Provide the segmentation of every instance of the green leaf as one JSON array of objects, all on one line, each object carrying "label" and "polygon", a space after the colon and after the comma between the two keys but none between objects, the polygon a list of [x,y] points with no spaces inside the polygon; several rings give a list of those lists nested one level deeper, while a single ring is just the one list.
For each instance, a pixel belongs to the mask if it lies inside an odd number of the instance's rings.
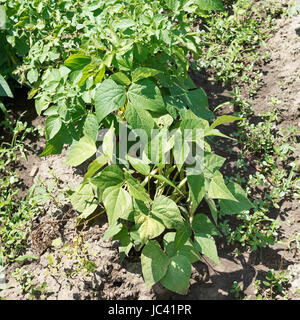
[{"label": "green leaf", "polygon": [[160,281],[163,286],[167,289],[182,295],[186,295],[188,291],[190,278],[191,274],[191,265],[189,261],[185,256],[178,255],[171,258],[169,266],[167,271],[165,275]]},{"label": "green leaf", "polygon": [[96,74],[94,81],[95,84],[101,83],[104,77],[105,73],[105,65],[103,64],[101,64]]},{"label": "green leaf", "polygon": [[97,117],[95,116],[96,115],[91,113],[87,115],[87,116],[84,123],[83,132],[85,136],[89,136],[92,140],[96,142],[98,134],[99,128]]},{"label": "green leaf", "polygon": [[217,136],[228,139],[233,140],[237,140],[235,139],[230,137],[222,133],[217,129],[207,129],[209,130],[205,130],[204,135],[205,137],[210,136]]},{"label": "green leaf", "polygon": [[80,165],[82,163],[91,157],[96,153],[97,149],[94,141],[88,136],[84,136],[70,148],[70,150],[66,163],[67,165],[76,166]]},{"label": "green leaf", "polygon": [[202,10],[212,11],[210,10],[224,10],[224,6],[223,5],[222,0],[197,0],[196,3],[200,6],[198,7]]},{"label": "green leaf", "polygon": [[236,201],[228,200],[223,200],[223,199],[219,201],[221,211],[225,214],[238,214],[244,211],[251,209],[253,205],[249,200],[245,191],[236,183],[232,182],[227,185],[227,187],[229,190],[237,200],[237,203]]},{"label": "green leaf", "polygon": [[165,113],[165,105],[159,88],[155,84],[155,83],[148,79],[144,79],[132,84],[129,89],[128,94],[129,101],[136,106],[144,109],[160,113]]},{"label": "green leaf", "polygon": [[71,144],[73,139],[69,132],[67,127],[63,124],[62,125],[62,126],[58,133],[55,135],[53,139],[47,141],[46,144],[44,151],[39,156],[39,157],[51,155],[56,154],[60,154],[62,151],[64,144]]},{"label": "green leaf", "polygon": [[208,104],[208,99],[206,94],[203,89],[199,88],[194,90],[189,91],[183,90],[180,94],[176,95],[191,109],[193,113],[199,117],[204,119],[209,120],[214,116],[213,112],[208,109],[209,105]]},{"label": "green leaf", "polygon": [[37,81],[38,79],[39,74],[37,70],[35,69],[31,69],[27,74],[27,78],[28,80],[31,84]]},{"label": "green leaf", "polygon": [[189,225],[188,225],[182,229],[178,230],[176,233],[174,241],[174,250],[177,251],[181,249],[184,245],[185,244],[186,244],[190,237],[191,237],[192,233],[191,229]]},{"label": "green leaf", "polygon": [[224,181],[222,174],[218,171],[216,171],[209,185],[208,194],[209,198],[214,199],[224,199],[231,200],[236,202],[238,201],[232,194],[228,189],[225,184]]},{"label": "green leaf", "polygon": [[97,158],[89,165],[88,170],[85,175],[84,178],[82,185],[86,185],[85,184],[88,180],[90,178],[99,170],[105,165],[109,162],[109,157],[105,155],[101,155],[101,156]]},{"label": "green leaf", "polygon": [[102,170],[99,176],[92,179],[91,182],[95,184],[102,190],[104,190],[110,187],[115,186],[120,186],[124,181],[124,177],[122,169],[117,165],[110,165]]},{"label": "green leaf", "polygon": [[215,235],[219,235],[219,233],[216,228],[215,226],[207,216],[208,215],[202,214],[196,214],[193,219],[192,223],[192,227],[196,234],[197,233],[201,233]]},{"label": "green leaf", "polygon": [[174,201],[164,196],[160,196],[154,199],[151,212],[153,216],[164,224],[166,228],[173,229],[173,228],[178,230],[179,229],[183,227],[183,220],[179,209]]},{"label": "green leaf", "polygon": [[42,111],[47,109],[50,103],[50,97],[48,96],[41,96],[43,97],[36,98],[35,101],[35,106],[37,114],[40,115]]},{"label": "green leaf", "polygon": [[135,216],[135,220],[137,227],[138,225],[138,230],[140,237],[142,243],[146,243],[149,240],[155,238],[161,234],[165,229],[164,225],[159,221],[150,215],[140,214],[136,215]]},{"label": "green leaf", "polygon": [[112,161],[113,161],[114,156],[115,138],[115,129],[112,122],[112,124],[110,128],[106,133],[103,139],[102,149],[104,154],[108,156],[111,162]]},{"label": "green leaf", "polygon": [[8,97],[13,98],[13,95],[6,81],[2,75],[0,75],[0,96],[4,97]]},{"label": "green leaf", "polygon": [[76,210],[80,212],[85,212],[83,211],[92,205],[93,205],[94,193],[93,188],[90,184],[86,184],[83,188],[80,185],[76,187],[75,192],[71,195],[70,199],[73,207]]},{"label": "green leaf", "polygon": [[126,180],[127,185],[130,193],[135,199],[140,200],[144,202],[150,202],[152,201],[150,197],[146,192],[144,188],[140,183],[138,180],[134,179],[129,173],[125,174]]},{"label": "green leaf", "polygon": [[218,126],[224,123],[236,121],[238,120],[242,120],[242,118],[234,116],[224,115],[219,117],[212,123],[213,124],[209,127],[212,129],[213,129]]},{"label": "green leaf", "polygon": [[139,67],[134,70],[131,75],[132,77],[132,82],[136,82],[142,79],[156,76],[157,74],[161,73],[161,71],[154,69],[146,67]]},{"label": "green leaf", "polygon": [[221,264],[220,263],[215,242],[215,241],[211,235],[202,233],[196,233],[194,239],[195,246],[201,253],[209,258],[217,264]]},{"label": "green leaf", "polygon": [[166,3],[169,8],[170,9],[174,11],[178,11],[182,6],[182,1],[180,0],[165,0]]},{"label": "green leaf", "polygon": [[120,216],[130,209],[131,207],[131,198],[128,192],[119,186],[113,186],[105,189],[103,193],[103,203],[105,207],[107,213],[109,225],[111,226],[115,225]]},{"label": "green leaf", "polygon": [[62,126],[62,122],[60,116],[54,115],[49,117],[48,117],[45,122],[45,131],[46,139],[49,140],[50,140],[58,133]]},{"label": "green leaf", "polygon": [[152,117],[149,112],[143,109],[142,107],[129,103],[126,108],[125,117],[130,126],[134,129],[141,129],[145,130],[148,136],[151,136],[151,131],[154,127],[154,121]]},{"label": "green leaf", "polygon": [[174,232],[169,232],[164,235],[163,241],[166,253],[167,253],[169,257],[173,257],[173,256],[178,254],[179,255],[185,256],[191,262],[189,263],[193,263],[200,260],[201,258],[198,252],[195,248],[191,240],[189,239],[185,242],[183,246],[176,251],[175,246],[175,241],[176,233]]},{"label": "green leaf", "polygon": [[108,227],[108,228],[105,232],[101,240],[106,241],[104,240],[108,240],[110,239],[121,231],[122,227],[122,225],[120,222],[119,224],[113,225]]},{"label": "green leaf", "polygon": [[203,173],[205,177],[211,179],[216,171],[220,169],[224,163],[224,162],[226,159],[213,153],[205,152],[204,155],[204,164]]},{"label": "green leaf", "polygon": [[130,251],[133,246],[128,230],[129,229],[125,226],[123,226],[120,232],[113,237],[113,240],[118,240],[120,241],[119,248],[119,252],[121,253],[125,253],[125,254],[127,257]]},{"label": "green leaf", "polygon": [[162,251],[158,242],[154,240],[152,240],[143,248],[141,256],[142,271],[146,286],[149,289],[156,283],[162,279],[166,273],[168,268],[169,263],[169,259],[166,254]]},{"label": "green leaf", "polygon": [[38,260],[38,257],[31,255],[23,255],[21,256],[20,256],[15,259],[14,260],[14,261],[19,262],[23,262],[29,260]]},{"label": "green leaf", "polygon": [[192,212],[196,212],[195,211],[202,200],[204,196],[206,191],[205,188],[205,180],[203,176],[204,175],[188,175],[187,178],[188,183],[190,192],[192,205],[191,208]]},{"label": "green leaf", "polygon": [[67,58],[67,59],[64,64],[65,66],[69,67],[72,71],[79,70],[83,69],[86,65],[90,64],[91,60],[91,57],[81,54],[75,54]]},{"label": "green leaf", "polygon": [[114,111],[120,108],[125,105],[126,99],[126,91],[124,86],[117,84],[114,80],[108,79],[102,82],[96,90],[95,95],[95,105],[96,115],[99,123],[109,114]]},{"label": "green leaf", "polygon": [[127,154],[127,158],[129,162],[135,170],[142,174],[146,176],[149,175],[150,171],[150,166],[142,160],[137,158],[132,157],[128,155]]},{"label": "green leaf", "polygon": [[110,79],[114,80],[116,82],[122,85],[129,86],[131,83],[130,79],[122,72],[117,72],[110,76]]},{"label": "green leaf", "polygon": [[210,199],[206,194],[205,196],[205,200],[207,203],[210,209],[211,214],[214,220],[215,224],[217,224],[218,215],[218,211],[215,203],[214,200]]}]

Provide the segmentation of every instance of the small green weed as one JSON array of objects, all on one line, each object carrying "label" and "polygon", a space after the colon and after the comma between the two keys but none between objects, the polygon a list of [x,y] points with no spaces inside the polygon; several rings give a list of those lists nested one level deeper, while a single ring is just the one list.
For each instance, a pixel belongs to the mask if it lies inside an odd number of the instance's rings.
[{"label": "small green weed", "polygon": [[259,64],[268,62],[270,57],[268,51],[262,55],[259,50],[259,46],[264,45],[264,40],[268,38],[272,30],[274,18],[283,13],[283,8],[280,1],[261,1],[259,5],[253,5],[252,1],[242,0],[238,0],[232,6],[232,15],[228,11],[217,13],[213,15],[202,19],[201,29],[200,33],[202,41],[202,49],[201,59],[195,63],[198,70],[207,70],[213,74],[213,81],[250,84],[250,93],[256,92],[259,86],[260,72],[257,67]]},{"label": "small green weed", "polygon": [[16,172],[12,169],[14,164],[19,160],[18,151],[25,157],[26,157],[25,153],[27,149],[25,142],[25,137],[34,131],[19,119],[15,124],[6,119],[4,122],[7,128],[13,127],[13,129],[11,133],[12,139],[10,143],[6,142],[2,142],[0,146],[0,175],[2,178],[0,184],[0,253],[2,254],[4,262],[6,263],[15,259],[26,249],[26,238],[30,228],[28,223],[39,210],[29,196],[23,199],[18,199],[19,187],[20,181]]},{"label": "small green weed", "polygon": [[256,298],[256,300],[276,300],[276,296],[281,296],[285,299],[288,299],[287,290],[286,290],[289,284],[289,280],[286,276],[284,271],[280,272],[276,272],[273,270],[269,270],[267,273],[264,281],[256,280],[254,283]]}]

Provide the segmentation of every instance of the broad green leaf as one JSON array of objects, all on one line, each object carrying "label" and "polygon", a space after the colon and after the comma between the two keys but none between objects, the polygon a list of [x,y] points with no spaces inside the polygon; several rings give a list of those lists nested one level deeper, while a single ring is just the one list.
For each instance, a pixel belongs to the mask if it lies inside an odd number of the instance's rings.
[{"label": "broad green leaf", "polygon": [[131,83],[130,79],[122,72],[117,72],[110,76],[110,79],[114,80],[116,82],[122,85],[129,86]]},{"label": "broad green leaf", "polygon": [[99,176],[92,179],[91,182],[98,186],[101,190],[105,190],[109,187],[116,186],[120,186],[124,181],[124,177],[122,169],[117,165],[110,165],[102,170]]},{"label": "broad green leaf", "polygon": [[41,97],[35,99],[35,105],[36,111],[38,115],[41,115],[41,112],[47,109],[50,104],[50,97],[45,95]]},{"label": "broad green leaf", "polygon": [[102,155],[97,158],[89,165],[88,170],[85,175],[84,178],[82,185],[86,185],[85,184],[88,180],[90,178],[105,165],[109,162],[109,157],[105,155]]},{"label": "broad green leaf", "polygon": [[136,82],[142,79],[151,77],[155,76],[160,73],[162,72],[160,71],[155,69],[144,67],[139,67],[134,70],[131,75],[132,79],[132,82]]},{"label": "broad green leaf", "polygon": [[128,71],[132,69],[133,65],[133,50],[131,49],[129,50],[128,50],[124,53],[117,53],[115,56],[117,64],[117,68],[120,70],[124,71]]},{"label": "broad green leaf", "polygon": [[218,210],[214,201],[215,200],[210,199],[207,195],[204,196],[205,200],[207,203],[210,209],[210,211],[216,225],[217,225],[218,214]]},{"label": "broad green leaf", "polygon": [[105,64],[101,64],[96,74],[94,82],[96,84],[101,83],[104,77],[105,73]]},{"label": "broad green leaf", "polygon": [[144,110],[142,106],[138,106],[131,103],[129,103],[126,108],[125,117],[130,126],[134,129],[141,129],[145,130],[148,136],[151,136],[151,131],[154,127],[154,121],[152,117],[148,111]]},{"label": "broad green leaf", "polygon": [[205,152],[204,155],[204,164],[203,173],[206,178],[212,178],[215,172],[221,168],[224,163],[224,162],[226,159],[213,153]]},{"label": "broad green leaf", "polygon": [[[179,255],[185,256],[191,262],[189,263],[193,263],[200,260],[201,258],[198,252],[194,246],[191,240],[189,239],[185,242],[183,246],[176,251],[175,246],[175,241],[176,233],[174,232],[169,232],[164,235],[163,241],[165,250],[168,256],[171,257],[178,254]],[[177,243],[177,247],[178,245],[180,243]],[[182,230],[184,229],[179,229]]]},{"label": "broad green leaf", "polygon": [[215,226],[208,217],[207,215],[203,214],[196,214],[193,219],[192,223],[192,227],[196,234],[197,233],[201,233],[215,235],[219,235],[219,233],[216,228]]},{"label": "broad green leaf", "polygon": [[166,3],[170,10],[171,9],[173,11],[178,11],[182,6],[182,1],[180,0],[165,0]]},{"label": "broad green leaf", "polygon": [[58,133],[62,126],[62,122],[60,116],[54,115],[49,117],[48,117],[45,122],[45,131],[46,139],[49,140],[50,140]]},{"label": "broad green leaf", "polygon": [[6,81],[2,75],[0,73],[0,96],[4,97],[8,97],[13,98],[13,95]]},{"label": "broad green leaf", "polygon": [[179,130],[179,132],[175,134],[174,145],[173,151],[174,159],[174,160],[180,172],[189,154],[190,150],[190,148],[188,143],[185,139],[184,140],[182,135]]},{"label": "broad green leaf", "polygon": [[109,225],[111,226],[115,225],[120,216],[121,215],[126,211],[130,210],[131,206],[131,198],[128,192],[119,186],[112,186],[114,187],[109,187],[104,190],[103,195],[103,203],[105,207],[107,213]]},{"label": "broad green leaf", "polygon": [[104,154],[108,156],[111,162],[112,161],[113,161],[114,156],[115,140],[115,129],[112,124],[110,128],[106,133],[103,139],[102,149]]},{"label": "broad green leaf", "polygon": [[135,158],[128,155],[127,154],[127,158],[129,162],[135,170],[142,174],[146,176],[149,175],[150,171],[150,166],[148,164],[149,159],[147,162],[146,162],[141,159]]},{"label": "broad green leaf", "polygon": [[120,241],[119,246],[119,251],[120,253],[124,253],[127,257],[130,251],[133,246],[133,244],[129,234],[128,228],[125,226],[123,226],[119,233],[113,236],[113,240],[118,240]]},{"label": "broad green leaf", "polygon": [[177,230],[174,241],[174,250],[177,251],[181,249],[188,240],[191,237],[192,233],[190,226],[187,224],[183,229]]},{"label": "broad green leaf", "polygon": [[144,79],[132,84],[129,89],[128,94],[129,101],[136,106],[144,109],[160,113],[165,113],[165,106],[160,90],[155,83],[148,79]]},{"label": "broad green leaf", "polygon": [[141,243],[145,243],[149,240],[155,238],[161,234],[165,229],[164,225],[150,215],[146,215],[141,215],[137,216],[139,217],[135,217],[136,224],[140,226],[138,230],[140,235]]},{"label": "broad green leaf", "polygon": [[208,104],[208,99],[206,94],[203,89],[199,88],[194,90],[188,91],[184,90],[176,96],[179,98],[191,109],[193,113],[199,117],[204,119],[209,120],[214,116],[213,112],[208,109],[209,105]]},{"label": "broad green leaf", "polygon": [[80,185],[76,187],[75,192],[71,195],[70,199],[73,207],[76,211],[82,212],[88,207],[91,205],[94,198],[94,193],[93,188],[90,184],[86,184],[82,189]]},{"label": "broad green leaf", "polygon": [[122,225],[120,222],[119,224],[113,225],[108,227],[108,228],[105,232],[101,240],[106,241],[104,240],[108,240],[110,239],[121,231],[122,227]]},{"label": "broad green leaf", "polygon": [[99,129],[99,125],[97,119],[97,117],[93,114],[91,113],[87,115],[87,116],[84,123],[83,132],[85,136],[89,136],[93,141],[96,141],[97,139]]},{"label": "broad green leaf", "polygon": [[209,198],[214,199],[224,199],[231,200],[237,202],[239,201],[236,199],[228,189],[225,184],[224,181],[222,174],[218,171],[216,171],[209,185],[208,194]]},{"label": "broad green leaf", "polygon": [[67,127],[63,124],[61,128],[57,134],[55,135],[53,139],[47,141],[46,144],[44,151],[39,156],[39,157],[57,154],[61,154],[64,144],[71,144],[73,139],[69,132]]},{"label": "broad green leaf", "polygon": [[171,258],[169,266],[167,271],[165,275],[159,282],[167,289],[182,295],[186,295],[188,291],[190,278],[191,274],[191,265],[189,261],[186,257],[181,255],[178,255]]},{"label": "broad green leaf", "polygon": [[68,67],[73,71],[79,70],[83,69],[86,65],[90,64],[91,60],[91,57],[81,54],[75,54],[66,59],[64,65]]},{"label": "broad green leaf", "polygon": [[124,86],[117,84],[114,80],[108,79],[102,82],[96,90],[95,95],[95,105],[96,115],[99,123],[107,116],[107,115],[116,110],[120,108],[125,105],[126,99],[126,91]]},{"label": "broad green leaf", "polygon": [[205,188],[205,180],[203,176],[204,175],[188,175],[187,178],[190,193],[191,197],[191,208],[192,212],[196,212],[195,211],[202,200],[206,191]]},{"label": "broad green leaf", "polygon": [[183,227],[183,220],[181,215],[179,209],[174,201],[164,196],[160,196],[154,199],[151,212],[153,216],[164,224],[166,228],[173,229],[173,228],[178,230],[179,229]]},{"label": "broad green leaf", "polygon": [[215,241],[211,235],[202,233],[196,233],[194,239],[195,246],[201,253],[209,258],[213,261],[218,264],[220,264],[216,246]]},{"label": "broad green leaf", "polygon": [[94,213],[97,208],[99,204],[99,200],[95,198],[94,198],[90,200],[88,205],[82,212],[78,218],[80,220],[88,218],[92,213]]},{"label": "broad green leaf", "polygon": [[236,183],[232,182],[227,185],[227,187],[229,190],[238,201],[238,202],[230,200],[223,200],[223,199],[219,201],[221,211],[226,214],[237,214],[250,209],[254,206],[253,205],[249,200],[245,191]]},{"label": "broad green leaf", "polygon": [[169,263],[169,259],[166,254],[162,251],[160,246],[158,242],[154,240],[148,242],[145,246],[142,251],[141,257],[142,271],[146,286],[149,289],[156,283],[162,279],[166,273],[168,268]]},{"label": "broad green leaf", "polygon": [[131,195],[133,197],[138,200],[140,200],[144,202],[150,202],[152,201],[150,197],[146,192],[144,187],[141,185],[139,181],[135,179],[129,174],[126,174],[125,172],[126,183],[128,187],[129,192]]},{"label": "broad green leaf", "polygon": [[183,118],[185,113],[187,110],[186,106],[185,106],[184,102],[177,97],[169,96],[168,96],[163,97],[163,98],[166,105],[166,109],[173,118],[176,119],[177,117],[177,113],[179,113],[180,117]]},{"label": "broad green leaf", "polygon": [[78,87],[80,87],[86,82],[88,78],[95,74],[95,67],[91,65],[86,65],[82,70],[82,75],[78,83]]},{"label": "broad green leaf", "polygon": [[209,127],[212,129],[213,129],[218,126],[224,123],[236,121],[238,120],[242,120],[242,118],[234,116],[224,115],[219,117],[212,123],[213,124]]},{"label": "broad green leaf", "polygon": [[201,10],[209,10],[207,11],[214,10],[224,10],[224,6],[223,5],[222,0],[197,0],[196,2]]},{"label": "broad green leaf", "polygon": [[97,149],[94,141],[88,136],[84,136],[75,144],[70,148],[70,150],[66,163],[67,165],[76,166],[80,165],[82,163],[91,157],[96,153]]},{"label": "broad green leaf", "polygon": [[27,78],[28,80],[31,84],[37,81],[38,79],[39,74],[37,70],[35,69],[31,69],[27,74]]}]

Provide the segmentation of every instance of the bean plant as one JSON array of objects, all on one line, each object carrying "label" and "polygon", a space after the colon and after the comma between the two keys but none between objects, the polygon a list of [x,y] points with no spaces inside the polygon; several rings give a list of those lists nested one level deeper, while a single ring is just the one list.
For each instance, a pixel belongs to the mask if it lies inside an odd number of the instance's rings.
[{"label": "bean plant", "polygon": [[208,104],[207,96],[203,89],[197,87],[189,76],[189,54],[199,58],[201,43],[198,32],[192,29],[194,18],[208,14],[212,10],[225,10],[221,0],[119,0],[53,1],[45,0],[27,1],[18,1],[15,8],[9,0],[6,7],[12,28],[7,38],[12,45],[16,45],[25,62],[17,70],[20,80],[31,87],[29,97],[34,98],[37,114],[46,116],[45,126],[46,146],[40,157],[60,153],[65,145],[70,146],[66,164],[73,166],[84,165],[87,169],[82,182],[71,195],[72,206],[80,213],[78,220],[88,219],[96,212],[107,215],[109,226],[103,238],[118,240],[120,255],[128,256],[135,251],[140,252],[143,277],[148,288],[159,282],[168,289],[180,294],[187,294],[191,272],[191,265],[205,256],[220,264],[214,237],[220,234],[218,230],[218,217],[220,213],[227,215],[236,214],[249,210],[253,207],[241,186],[234,182],[226,184],[220,170],[226,159],[213,153],[212,137],[227,137],[218,130],[218,126],[226,122],[238,121],[242,118],[231,116],[222,116],[216,119]]}]

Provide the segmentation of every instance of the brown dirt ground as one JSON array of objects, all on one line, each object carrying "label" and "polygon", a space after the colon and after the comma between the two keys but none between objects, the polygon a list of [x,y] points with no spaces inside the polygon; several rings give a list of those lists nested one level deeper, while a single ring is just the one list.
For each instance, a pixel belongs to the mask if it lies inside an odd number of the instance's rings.
[{"label": "brown dirt ground", "polygon": [[[187,296],[180,296],[170,292],[158,285],[154,286],[150,291],[146,289],[142,276],[138,256],[120,261],[116,242],[100,240],[108,225],[104,217],[96,219],[83,230],[74,230],[74,222],[77,215],[66,199],[58,208],[50,201],[46,203],[40,215],[33,220],[33,230],[28,239],[28,250],[25,254],[33,254],[40,258],[36,261],[23,263],[24,269],[34,274],[33,282],[40,286],[44,281],[51,293],[47,294],[48,300],[107,299],[116,299],[120,300],[137,299],[228,300],[234,298],[230,292],[234,280],[242,285],[249,298],[254,299],[253,280],[263,279],[269,269],[284,270],[290,265],[297,271],[292,281],[293,285],[289,294],[290,298],[297,299],[294,290],[300,283],[299,251],[291,250],[280,244],[263,249],[261,257],[258,252],[245,251],[236,258],[233,253],[234,247],[221,240],[219,244],[219,254],[222,265],[218,266],[211,262],[205,261],[194,264],[190,288]],[[299,36],[300,16],[284,18],[278,22],[277,33],[267,42],[271,50],[271,62],[263,67],[262,87],[258,93],[251,101],[256,115],[271,109],[267,103],[273,96],[283,102],[279,105],[282,113],[280,126],[300,125],[299,119],[300,97],[300,82],[299,78],[300,62],[300,40]],[[64,165],[66,150],[61,155],[38,159],[37,154],[43,149],[45,141],[31,142],[35,150],[28,155],[28,163],[22,160],[17,170],[23,181],[22,197],[38,176],[47,182],[52,180],[49,169],[53,170],[60,181],[59,188],[53,191],[57,194],[63,190],[74,186],[81,181],[83,170],[69,167]],[[300,230],[300,211],[299,200],[282,201],[277,218],[281,224],[283,240],[287,240],[293,233]],[[29,298],[29,294],[21,294],[18,285],[10,274],[22,264],[14,262],[6,270],[7,285],[13,287],[0,292],[0,296],[8,300],[23,300]],[[212,104],[230,100],[227,88],[209,83],[204,78],[198,77],[198,84],[205,88]],[[71,245],[67,252],[52,246],[52,240],[61,237],[63,244]],[[88,267],[82,268],[84,256],[94,263],[91,273],[84,272]],[[42,123],[42,118],[38,117],[31,123],[36,126]],[[228,108],[221,113],[233,113],[232,109]],[[80,236],[86,244],[80,244]],[[299,157],[299,149],[295,155]]]}]

